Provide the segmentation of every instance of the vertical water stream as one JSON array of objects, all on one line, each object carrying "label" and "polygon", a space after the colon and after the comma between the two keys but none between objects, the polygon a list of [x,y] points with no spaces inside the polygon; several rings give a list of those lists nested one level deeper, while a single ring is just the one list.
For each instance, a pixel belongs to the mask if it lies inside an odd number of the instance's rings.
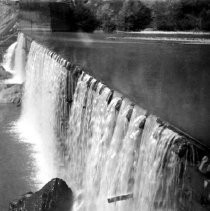
[{"label": "vertical water stream", "polygon": [[24,82],[25,80],[25,67],[27,58],[26,51],[26,41],[24,36],[21,32],[18,36],[18,38],[17,42],[13,43],[7,50],[6,54],[4,56],[2,65],[6,71],[11,72],[13,76],[12,78],[5,81],[5,83],[18,84],[20,84]]}]

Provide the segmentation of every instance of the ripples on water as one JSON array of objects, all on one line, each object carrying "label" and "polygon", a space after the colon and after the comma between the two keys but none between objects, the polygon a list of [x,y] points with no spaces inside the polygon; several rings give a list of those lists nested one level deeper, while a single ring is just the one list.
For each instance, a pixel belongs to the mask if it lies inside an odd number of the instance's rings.
[{"label": "ripples on water", "polygon": [[35,172],[34,162],[32,156],[33,153],[31,144],[21,142],[18,140],[18,136],[13,130],[13,124],[18,118],[20,114],[20,109],[13,105],[7,104],[4,105],[0,104],[0,210],[3,211],[8,210],[9,201],[13,200],[17,198],[21,195],[31,190],[35,190],[35,183],[33,179]]}]

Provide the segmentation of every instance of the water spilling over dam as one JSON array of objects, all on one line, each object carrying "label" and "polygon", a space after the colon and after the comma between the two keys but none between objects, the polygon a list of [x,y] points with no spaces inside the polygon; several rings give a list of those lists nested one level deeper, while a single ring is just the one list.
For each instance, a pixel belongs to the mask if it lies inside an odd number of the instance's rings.
[{"label": "water spilling over dam", "polygon": [[15,49],[17,45],[17,42],[14,42],[7,50],[6,55],[5,53],[2,65],[6,71],[11,72],[9,73],[14,73],[14,61],[15,53]]},{"label": "water spilling over dam", "polygon": [[6,83],[16,83],[20,84],[24,82],[25,78],[25,74],[26,56],[26,41],[23,34],[20,33],[18,37],[18,38],[17,42],[13,43],[8,49],[4,57],[4,59],[2,65],[6,71],[12,73],[13,77],[5,82]]},{"label": "water spilling over dam", "polygon": [[208,154],[202,146],[176,130],[169,125],[132,102],[120,93],[113,90],[87,73],[84,69],[69,62],[35,41],[31,42],[26,67],[26,76],[21,117],[15,126],[24,141],[33,143],[37,152],[35,156],[39,170],[37,177],[38,182],[42,185],[54,177],[59,177],[65,180],[73,190],[75,197],[73,211],[104,211],[171,210],[208,210],[200,204],[200,200],[203,196],[205,179],[197,169],[203,156]]}]

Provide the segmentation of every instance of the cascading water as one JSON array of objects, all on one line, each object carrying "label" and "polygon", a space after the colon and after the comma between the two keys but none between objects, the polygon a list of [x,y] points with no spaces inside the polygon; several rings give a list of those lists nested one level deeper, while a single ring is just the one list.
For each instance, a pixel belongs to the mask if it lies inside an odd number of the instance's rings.
[{"label": "cascading water", "polygon": [[14,65],[15,51],[17,44],[17,42],[15,42],[11,45],[10,45],[6,52],[5,56],[4,54],[3,63],[1,65],[3,66],[5,70],[13,74],[14,74]]},{"label": "cascading water", "polygon": [[53,177],[63,178],[73,190],[75,195],[74,211],[121,211],[186,210],[204,210],[198,204],[198,198],[202,190],[196,190],[196,186],[204,181],[202,180],[194,169],[200,159],[198,155],[199,150],[184,137],[173,131],[165,124],[161,122],[154,116],[148,115],[146,111],[131,102],[120,94],[111,90],[102,83],[56,55],[35,42],[32,42],[26,68],[26,79],[21,120],[17,123],[17,127],[25,141],[34,143],[36,152],[35,156],[39,170],[38,178],[42,185]]},{"label": "cascading water", "polygon": [[[193,147],[188,149],[188,158],[185,153],[179,156],[179,153],[182,149],[181,145],[186,143],[183,137],[174,132],[158,122],[156,117],[152,116],[146,117],[146,112],[138,107],[133,105],[129,100],[122,98],[119,93],[114,93],[109,89],[88,75],[83,73],[77,84],[69,119],[69,126],[67,136],[65,143],[65,152],[63,158],[63,170],[59,176],[66,180],[74,190],[78,190],[77,200],[74,206],[74,210],[116,211],[141,210],[149,211],[156,210],[180,210],[182,206],[186,210],[191,210],[194,205],[193,199],[185,198],[189,196],[185,196],[182,185],[186,184],[187,194],[191,189],[192,184],[185,183],[186,178],[181,174],[180,165],[184,168],[182,171],[186,171],[188,163],[195,164],[195,160],[188,160],[189,155],[193,155],[195,150]],[[108,203],[107,199],[116,196],[120,196],[126,194],[131,194],[134,198],[113,203]],[[192,197],[194,193],[190,192]]]},{"label": "cascading water", "polygon": [[3,62],[1,65],[5,68],[5,70],[13,74],[13,76],[12,78],[5,81],[5,83],[20,84],[24,82],[25,78],[25,74],[26,56],[26,43],[24,35],[20,33],[18,37],[18,41],[12,44],[8,49],[4,57]]},{"label": "cascading water", "polygon": [[32,142],[35,146],[36,153],[35,157],[37,161],[37,165],[39,168],[38,178],[38,182],[42,185],[51,179],[51,178],[56,176],[55,168],[53,163],[54,159],[55,150],[54,149],[54,144],[56,140],[56,135],[54,129],[56,125],[56,114],[57,96],[59,96],[59,91],[60,83],[65,79],[66,75],[66,71],[62,71],[62,67],[57,62],[53,60],[47,55],[47,51],[40,46],[38,46],[34,43],[32,43],[28,58],[28,62],[26,68],[26,75],[25,90],[23,98],[23,103],[22,116],[17,125],[18,129],[21,133],[23,137],[22,138],[26,141]]},{"label": "cascading water", "polygon": [[25,78],[25,73],[26,57],[26,41],[24,35],[20,33],[18,37],[18,42],[15,53],[15,70],[14,81],[21,83],[24,82]]}]

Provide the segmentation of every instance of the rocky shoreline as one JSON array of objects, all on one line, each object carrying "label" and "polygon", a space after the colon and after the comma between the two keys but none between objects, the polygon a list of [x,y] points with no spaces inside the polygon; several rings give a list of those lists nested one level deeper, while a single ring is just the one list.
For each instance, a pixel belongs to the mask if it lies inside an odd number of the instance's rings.
[{"label": "rocky shoreline", "polygon": [[4,80],[10,79],[12,76],[12,74],[8,72],[7,73],[1,65],[0,67],[0,103],[13,103],[18,106],[22,105],[21,104],[22,93],[23,85],[24,84],[8,84],[4,83]]}]

